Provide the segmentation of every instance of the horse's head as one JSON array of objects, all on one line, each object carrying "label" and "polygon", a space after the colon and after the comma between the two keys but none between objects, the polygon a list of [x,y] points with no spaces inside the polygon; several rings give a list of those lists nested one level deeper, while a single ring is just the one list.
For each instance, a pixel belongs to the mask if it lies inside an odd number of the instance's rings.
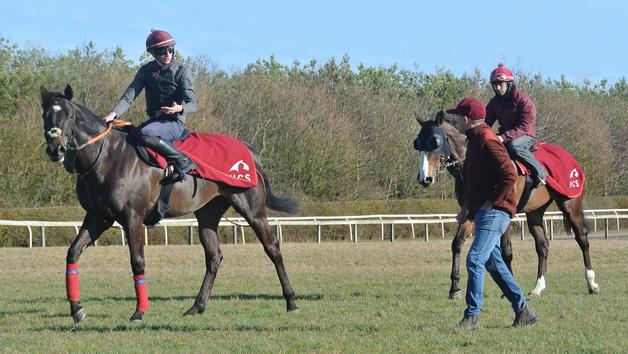
[{"label": "horse's head", "polygon": [[73,94],[72,87],[67,85],[63,93],[47,91],[43,86],[40,89],[43,113],[42,114],[44,126],[44,134],[47,146],[46,151],[51,161],[56,162],[63,162],[66,154],[67,150],[81,150],[82,144],[89,139],[91,134],[104,124],[98,119],[91,117],[94,114],[85,110],[79,105],[71,101]]},{"label": "horse's head", "polygon": [[460,134],[455,127],[446,121],[444,111],[439,111],[433,120],[423,120],[415,112],[415,117],[417,121],[421,126],[421,130],[414,142],[414,148],[419,151],[419,168],[417,180],[423,187],[428,187],[435,182],[437,172],[443,172],[447,167],[459,165],[462,160],[459,156],[464,156],[465,150],[465,138],[464,134]]}]

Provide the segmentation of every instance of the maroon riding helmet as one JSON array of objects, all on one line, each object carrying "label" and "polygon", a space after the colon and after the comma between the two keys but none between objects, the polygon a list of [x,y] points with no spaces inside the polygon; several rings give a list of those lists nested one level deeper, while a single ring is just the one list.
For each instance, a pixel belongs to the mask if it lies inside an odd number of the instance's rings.
[{"label": "maroon riding helmet", "polygon": [[500,82],[514,82],[514,77],[511,71],[504,67],[503,63],[499,63],[497,68],[495,69],[491,72],[490,81],[491,83]]},{"label": "maroon riding helmet", "polygon": [[149,52],[157,48],[173,46],[177,43],[172,36],[172,35],[165,31],[161,30],[155,30],[153,29],[149,35],[146,40],[146,51]]}]

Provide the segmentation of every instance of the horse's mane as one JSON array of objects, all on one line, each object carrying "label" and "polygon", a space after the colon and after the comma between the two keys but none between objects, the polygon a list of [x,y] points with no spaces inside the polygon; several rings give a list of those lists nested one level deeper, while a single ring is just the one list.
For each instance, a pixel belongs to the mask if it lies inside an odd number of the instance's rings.
[{"label": "horse's mane", "polygon": [[79,108],[79,109],[87,119],[92,120],[96,120],[101,125],[105,125],[105,124],[101,118],[87,108],[75,102],[69,101],[71,102]]},{"label": "horse's mane", "polygon": [[81,113],[90,121],[96,122],[100,125],[105,125],[101,118],[94,113],[90,110],[82,105],[68,98],[64,93],[58,92],[52,92],[48,91],[45,98],[43,102],[42,102],[44,106],[49,105],[53,99],[61,99],[65,100],[72,105],[78,108]]}]

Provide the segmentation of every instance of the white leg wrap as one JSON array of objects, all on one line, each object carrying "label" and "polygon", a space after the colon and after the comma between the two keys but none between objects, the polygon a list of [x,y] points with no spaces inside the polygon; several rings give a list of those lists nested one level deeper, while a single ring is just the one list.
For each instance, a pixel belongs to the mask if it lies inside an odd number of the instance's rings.
[{"label": "white leg wrap", "polygon": [[540,296],[542,291],[546,288],[546,286],[544,276],[541,276],[541,277],[537,279],[537,282],[535,287],[530,293],[533,295]]},{"label": "white leg wrap", "polygon": [[585,278],[587,279],[588,285],[590,290],[594,290],[598,289],[598,285],[599,284],[595,283],[595,274],[593,270],[591,269],[587,269],[585,272]]}]

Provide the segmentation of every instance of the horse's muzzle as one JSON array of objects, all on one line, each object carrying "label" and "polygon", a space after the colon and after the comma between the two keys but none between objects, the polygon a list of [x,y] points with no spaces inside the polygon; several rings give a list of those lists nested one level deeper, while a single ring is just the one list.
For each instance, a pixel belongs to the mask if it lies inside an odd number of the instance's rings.
[{"label": "horse's muzzle", "polygon": [[52,148],[49,144],[46,148],[46,153],[51,161],[54,162],[61,163],[64,161],[65,153],[66,149],[62,146],[60,145],[56,145],[56,146]]},{"label": "horse's muzzle", "polygon": [[421,178],[420,174],[417,178],[418,183],[422,185],[424,187],[430,187],[434,182],[434,178],[432,177],[426,176],[425,178]]},{"label": "horse's muzzle", "polygon": [[425,177],[427,178],[423,181],[418,182],[424,187],[430,187],[433,183],[433,178],[431,177]]}]

